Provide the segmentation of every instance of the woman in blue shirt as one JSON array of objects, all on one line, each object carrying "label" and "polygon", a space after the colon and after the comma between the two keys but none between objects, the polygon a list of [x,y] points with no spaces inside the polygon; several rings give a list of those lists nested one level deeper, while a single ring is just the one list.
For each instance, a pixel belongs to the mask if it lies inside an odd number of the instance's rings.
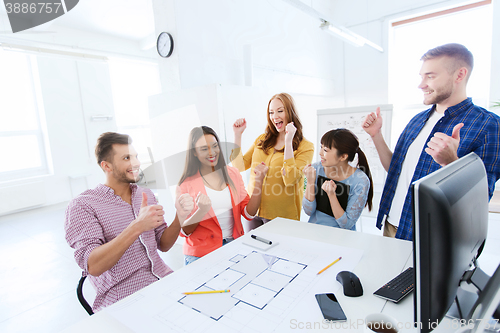
[{"label": "woman in blue shirt", "polygon": [[[303,204],[303,208],[306,214],[310,216],[309,222],[352,230],[356,230],[356,223],[366,205],[371,211],[373,194],[373,184],[369,167],[365,154],[360,148],[358,139],[352,132],[346,129],[337,129],[326,132],[321,139],[320,157],[321,161],[305,167],[303,171],[307,179],[307,184]],[[327,193],[334,217],[317,210],[316,205],[317,181],[319,175],[331,179],[324,182],[321,188]],[[341,206],[335,192],[337,186],[334,181],[340,182],[350,186],[347,205],[345,211]],[[357,153],[357,166],[353,167],[348,163],[353,161]]]}]

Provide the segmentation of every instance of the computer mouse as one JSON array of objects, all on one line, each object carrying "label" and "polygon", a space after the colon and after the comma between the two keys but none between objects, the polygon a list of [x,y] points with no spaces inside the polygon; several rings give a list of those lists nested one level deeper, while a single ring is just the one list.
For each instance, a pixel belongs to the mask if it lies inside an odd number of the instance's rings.
[{"label": "computer mouse", "polygon": [[337,274],[336,279],[338,281],[342,284],[345,296],[354,297],[358,297],[363,295],[363,289],[360,281],[358,277],[353,273],[349,271],[342,271]]}]

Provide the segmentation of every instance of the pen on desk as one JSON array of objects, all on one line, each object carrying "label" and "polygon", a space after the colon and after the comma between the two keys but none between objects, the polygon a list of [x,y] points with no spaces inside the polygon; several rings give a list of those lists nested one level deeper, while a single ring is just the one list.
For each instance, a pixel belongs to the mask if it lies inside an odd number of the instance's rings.
[{"label": "pen on desk", "polygon": [[336,263],[342,259],[342,257],[340,257],[333,262],[318,272],[317,275],[321,274],[323,272],[328,269],[328,268],[332,266]]},{"label": "pen on desk", "polygon": [[264,243],[271,245],[272,243],[272,241],[268,240],[265,239],[255,235],[251,235],[251,238],[255,239]]},{"label": "pen on desk", "polygon": [[230,292],[230,290],[228,289],[224,290],[214,290],[200,291],[186,292],[182,293],[186,295],[200,294],[204,294],[219,293],[223,293]]}]

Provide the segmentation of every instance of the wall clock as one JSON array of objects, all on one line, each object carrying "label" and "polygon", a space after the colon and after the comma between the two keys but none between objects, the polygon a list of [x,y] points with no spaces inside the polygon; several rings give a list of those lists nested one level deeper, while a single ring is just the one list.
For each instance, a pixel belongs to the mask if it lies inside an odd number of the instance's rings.
[{"label": "wall clock", "polygon": [[157,40],[157,49],[158,53],[160,56],[165,58],[170,57],[173,51],[174,47],[174,43],[173,38],[171,34],[167,32],[161,32],[158,37]]}]

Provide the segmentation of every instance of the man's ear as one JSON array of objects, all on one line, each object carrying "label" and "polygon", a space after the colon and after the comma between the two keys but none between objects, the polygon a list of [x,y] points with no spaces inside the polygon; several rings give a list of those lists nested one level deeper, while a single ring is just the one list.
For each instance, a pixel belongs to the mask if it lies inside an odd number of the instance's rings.
[{"label": "man's ear", "polygon": [[468,69],[465,67],[460,67],[456,72],[456,80],[457,82],[461,82],[465,80],[466,80],[467,75],[468,73]]},{"label": "man's ear", "polygon": [[108,172],[112,171],[112,168],[111,163],[110,163],[106,161],[101,161],[100,165],[103,170],[103,171]]}]

